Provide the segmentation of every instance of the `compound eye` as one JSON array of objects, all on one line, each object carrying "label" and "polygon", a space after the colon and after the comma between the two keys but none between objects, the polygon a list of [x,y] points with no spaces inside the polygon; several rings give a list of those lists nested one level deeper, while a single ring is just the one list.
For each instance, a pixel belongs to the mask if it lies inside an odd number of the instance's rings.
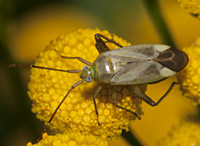
[{"label": "compound eye", "polygon": [[90,68],[87,66],[85,66],[84,65],[83,70],[88,69]]},{"label": "compound eye", "polygon": [[90,76],[89,75],[86,79],[86,82],[90,83],[92,81],[92,77]]}]

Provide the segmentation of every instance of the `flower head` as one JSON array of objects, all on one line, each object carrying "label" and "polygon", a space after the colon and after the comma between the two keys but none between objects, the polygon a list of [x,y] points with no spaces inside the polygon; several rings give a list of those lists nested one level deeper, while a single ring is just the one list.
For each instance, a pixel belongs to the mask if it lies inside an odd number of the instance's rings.
[{"label": "flower head", "polygon": [[158,145],[161,146],[194,146],[199,146],[200,144],[200,137],[199,139],[200,133],[200,125],[199,123],[191,122],[183,122],[178,125],[172,128],[172,129],[168,135],[164,138],[159,141]]},{"label": "flower head", "polygon": [[[108,137],[112,137],[121,134],[123,128],[124,129],[128,130],[129,123],[136,118],[134,115],[122,109],[116,107],[113,103],[113,99],[112,95],[115,91],[117,94],[117,104],[136,113],[140,116],[142,115],[141,100],[136,95],[130,92],[126,86],[117,86],[105,85],[96,98],[97,108],[99,115],[99,121],[101,125],[99,126],[97,122],[97,117],[94,106],[93,97],[95,91],[100,84],[94,81],[90,83],[85,82],[73,89],[59,109],[52,121],[50,127],[61,132],[76,131],[86,134],[92,134],[100,136],[104,135]],[[81,29],[65,36],[63,34],[54,41],[41,52],[34,65],[51,68],[67,70],[82,69],[85,65],[77,60],[63,58],[60,56],[75,57],[81,57],[93,63],[98,54],[98,52],[95,47],[95,41],[94,36],[96,33],[100,33],[114,40],[123,46],[131,45],[115,35],[112,35],[106,31],[92,30],[88,29],[82,30]],[[32,68],[31,73],[31,80],[29,84],[29,90],[28,94],[33,102],[33,106],[32,111],[37,114],[37,118],[47,123],[60,102],[72,86],[75,83],[80,80],[80,73],[69,73],[36,68]],[[111,43],[107,43],[110,49],[114,49],[118,47]],[[141,85],[140,88],[143,93],[146,87],[145,85]]]},{"label": "flower head", "polygon": [[176,0],[180,5],[180,6],[184,8],[191,14],[195,16],[199,16],[197,17],[200,18],[200,1],[198,0]]},{"label": "flower head", "polygon": [[96,137],[91,134],[87,135],[87,136],[80,133],[75,133],[61,134],[57,134],[53,136],[54,135],[49,135],[46,133],[43,134],[43,139],[36,144],[32,144],[31,142],[27,143],[27,146],[107,146],[107,140],[103,138],[99,137]]},{"label": "flower head", "polygon": [[191,99],[196,103],[200,103],[200,92],[199,88],[200,82],[200,68],[199,70],[200,63],[199,59],[200,55],[200,38],[198,38],[195,43],[189,46],[182,49],[188,56],[189,58],[189,62],[185,69],[179,73],[177,77],[179,82],[180,84],[181,82],[181,89],[183,93],[184,96]]}]

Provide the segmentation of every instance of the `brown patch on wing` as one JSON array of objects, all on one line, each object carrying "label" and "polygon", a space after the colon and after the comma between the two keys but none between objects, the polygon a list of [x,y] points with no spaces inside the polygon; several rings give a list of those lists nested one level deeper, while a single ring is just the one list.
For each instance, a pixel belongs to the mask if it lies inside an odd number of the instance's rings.
[{"label": "brown patch on wing", "polygon": [[158,67],[154,64],[151,65],[142,72],[145,74],[150,74],[154,73],[159,74],[160,73]]},{"label": "brown patch on wing", "polygon": [[155,59],[154,60],[158,62],[162,65],[172,70],[177,72],[181,70],[187,65],[188,61],[188,56],[183,52],[177,49],[171,48],[165,51],[160,53],[158,57]]},{"label": "brown patch on wing", "polygon": [[152,47],[147,47],[142,49],[137,49],[134,51],[142,54],[143,54],[147,56],[153,56],[155,52],[154,48]]}]

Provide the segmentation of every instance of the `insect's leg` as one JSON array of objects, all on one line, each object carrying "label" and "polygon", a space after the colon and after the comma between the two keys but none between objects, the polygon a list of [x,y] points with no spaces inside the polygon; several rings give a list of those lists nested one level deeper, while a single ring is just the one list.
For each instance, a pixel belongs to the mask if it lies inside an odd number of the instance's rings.
[{"label": "insect's leg", "polygon": [[50,118],[48,122],[44,128],[39,138],[36,143],[38,143],[42,138],[42,136],[46,131],[54,117],[60,107],[66,98],[72,90],[84,81],[85,80],[81,80],[77,82],[70,88],[70,89],[59,104]]},{"label": "insect's leg", "polygon": [[62,58],[69,59],[76,59],[85,64],[89,66],[92,66],[92,63],[80,57],[71,57],[61,56]]},{"label": "insect's leg", "polygon": [[95,37],[94,35],[96,42],[95,47],[96,47],[99,53],[105,52],[110,50],[106,44],[101,38],[99,35],[101,34],[95,34]]},{"label": "insect's leg", "polygon": [[117,94],[115,90],[114,93],[112,95],[113,100],[113,104],[117,107],[127,111],[128,112],[132,113],[134,115],[140,120],[141,118],[137,115],[138,114],[134,112],[121,106],[117,105]]},{"label": "insect's leg", "polygon": [[[95,37],[94,35],[96,42],[96,44],[95,45],[99,53],[105,52],[110,50],[106,44],[106,42],[107,41],[108,42],[110,42],[120,47],[121,49],[122,46],[113,40],[108,38],[105,36],[101,34],[97,34],[99,33],[95,34]],[[105,41],[103,40],[103,39],[107,40]]]},{"label": "insect's leg", "polygon": [[69,57],[61,55],[58,51],[54,49],[62,58],[69,59],[76,59],[81,62],[89,66],[93,65],[92,64],[92,63],[80,57]]},{"label": "insect's leg", "polygon": [[180,84],[176,82],[173,82],[170,86],[166,93],[156,102],[155,102],[149,97],[145,94],[141,92],[139,88],[136,86],[128,86],[131,91],[135,93],[138,97],[148,104],[152,106],[155,106],[159,104],[168,94],[172,89],[175,84]]},{"label": "insect's leg", "polygon": [[99,116],[97,108],[95,99],[102,89],[103,87],[103,85],[99,85],[101,86],[98,86],[93,96],[93,99],[95,110],[97,117],[97,122],[100,127],[99,119]]},{"label": "insect's leg", "polygon": [[97,33],[96,35],[95,33],[95,39],[98,40],[96,39],[101,39],[102,41],[102,38],[106,40],[108,42],[112,43],[121,48],[124,47],[112,39],[110,39],[107,37],[101,34]]}]

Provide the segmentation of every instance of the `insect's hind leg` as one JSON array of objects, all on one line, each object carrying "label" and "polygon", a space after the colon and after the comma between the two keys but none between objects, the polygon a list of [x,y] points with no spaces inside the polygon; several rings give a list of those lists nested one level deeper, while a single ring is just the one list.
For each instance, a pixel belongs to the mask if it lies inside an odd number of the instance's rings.
[{"label": "insect's hind leg", "polygon": [[89,66],[92,66],[92,63],[80,57],[69,57],[61,55],[58,51],[54,49],[60,56],[61,57],[67,59],[76,59],[81,62]]},{"label": "insect's hind leg", "polygon": [[117,105],[117,95],[116,91],[112,94],[113,100],[113,104],[117,107],[127,111],[128,112],[129,112],[134,115],[140,120],[141,118],[137,115],[138,114],[134,112],[121,106]]},{"label": "insect's hind leg", "polygon": [[141,92],[139,88],[136,86],[128,86],[130,90],[138,96],[138,98],[142,99],[143,101],[152,106],[156,106],[157,105],[167,96],[174,86],[176,84],[180,84],[176,82],[173,82],[168,89],[164,95],[156,102],[155,102],[149,97],[145,94]]},{"label": "insect's hind leg", "polygon": [[102,41],[102,38],[106,40],[108,42],[112,43],[121,48],[124,47],[112,39],[110,39],[107,37],[101,34],[97,33],[96,35],[95,33],[95,39],[98,38],[99,40],[99,37]]},{"label": "insect's hind leg", "polygon": [[[120,48],[123,47],[123,46],[116,42],[112,39],[110,39],[105,36],[101,34],[97,33],[94,37],[95,37],[96,43],[95,45],[99,53],[105,52],[110,50],[108,46],[105,44],[108,42],[112,43],[120,47]],[[107,41],[102,40],[104,39]]]}]

